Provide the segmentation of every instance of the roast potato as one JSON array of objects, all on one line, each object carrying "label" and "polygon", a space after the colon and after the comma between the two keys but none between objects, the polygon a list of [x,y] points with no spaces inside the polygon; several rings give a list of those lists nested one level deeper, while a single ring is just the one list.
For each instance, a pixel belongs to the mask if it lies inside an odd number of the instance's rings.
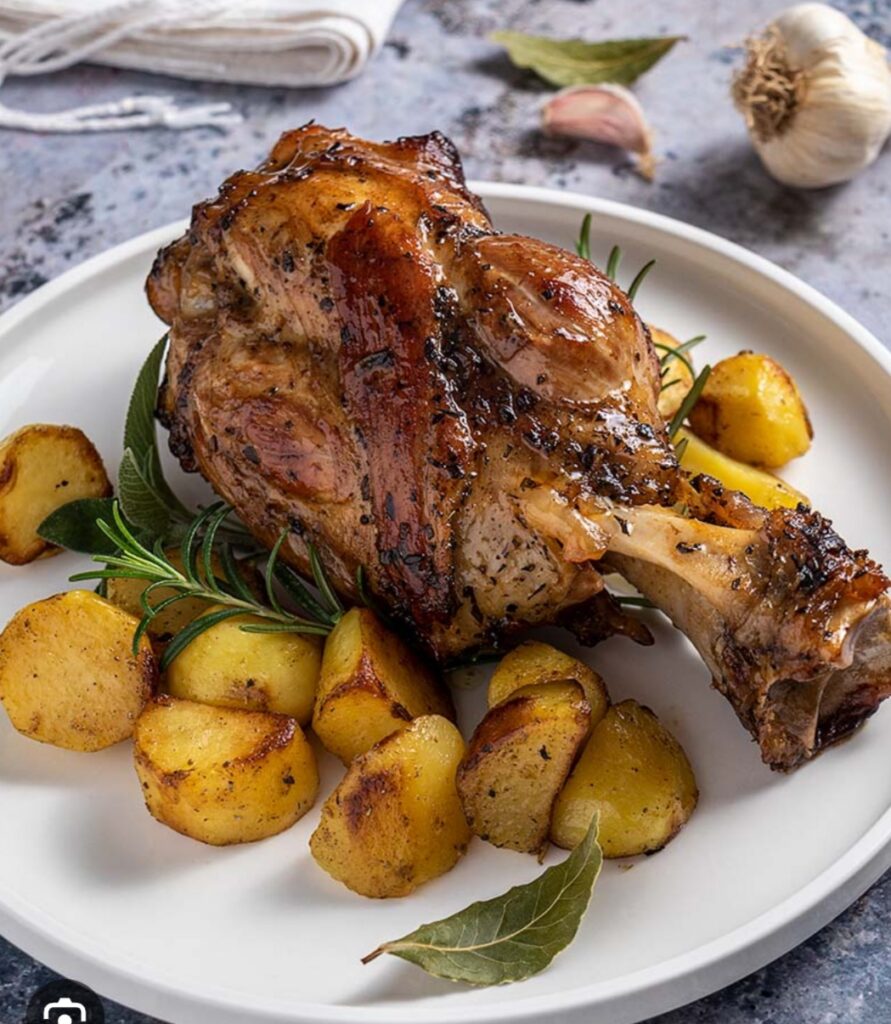
[{"label": "roast potato", "polygon": [[553,646],[539,641],[526,641],[504,656],[499,663],[490,680],[487,697],[489,708],[499,704],[520,688],[539,683],[571,680],[577,682],[582,688],[589,705],[591,726],[601,719],[609,704],[609,696],[605,685],[599,674],[583,662],[566,654]]},{"label": "roast potato", "polygon": [[[242,630],[241,625],[263,622],[259,617],[246,615],[224,620],[202,632],[171,662],[165,677],[165,688],[173,696],[216,706],[278,712],[295,718],[303,726],[311,720],[321,665],[321,644],[319,638],[289,633],[253,633]],[[215,605],[206,614],[220,609]]]},{"label": "roast potato", "polygon": [[743,352],[722,360],[714,366],[702,392],[689,416],[690,425],[698,436],[726,455],[743,462],[768,468],[779,467],[808,450],[813,434],[807,411],[794,380],[780,364],[768,356],[751,352]]},{"label": "roast potato", "polygon": [[215,707],[162,694],[151,701],[137,721],[134,737],[135,764],[148,810],[158,821],[187,836],[212,845],[227,845],[254,841],[277,834],[292,826],[315,803],[319,782],[315,756],[297,721],[274,713]]},{"label": "roast potato", "polygon": [[734,460],[711,447],[686,428],[681,428],[676,436],[676,443],[686,441],[680,460],[681,467],[693,476],[704,473],[715,478],[730,489],[740,491],[756,504],[769,509],[781,507],[795,508],[800,503],[810,505],[809,498],[772,474],[741,462]]},{"label": "roast potato", "polygon": [[406,727],[413,718],[434,713],[453,720],[454,711],[449,694],[438,682],[430,670],[367,608],[353,608],[343,616],[325,642],[318,693],[313,714],[313,728],[326,749],[348,764],[394,730]]},{"label": "roast potato", "polygon": [[43,424],[34,424],[22,428],[0,442],[0,560],[17,565],[28,563],[41,556],[57,553],[59,549],[39,536],[36,530],[46,517],[61,506],[77,499],[111,496],[112,489],[100,456],[92,443],[83,432],[74,427]]},{"label": "roast potato", "polygon": [[[668,421],[674,416],[693,384],[695,378],[686,364],[679,358],[672,358],[666,362],[667,373],[662,377],[663,386],[658,399],[658,408],[663,418]],[[666,349],[675,349],[682,343],[669,333],[652,325],[648,325],[651,337],[661,361],[667,354]],[[691,363],[691,357],[687,355],[687,361]]]},{"label": "roast potato", "polygon": [[[154,617],[148,630],[150,636],[161,643],[168,641],[185,626],[198,616],[208,610],[209,603],[199,598],[189,597],[175,603],[162,610]],[[142,595],[149,583],[144,580],[129,578],[111,578],[106,583],[106,596],[113,603],[139,618],[144,614],[141,602]],[[177,593],[172,589],[159,587],[152,591],[150,601],[154,606]],[[165,554],[175,568],[182,571],[183,565],[179,549],[168,549]],[[223,572],[219,559],[214,555],[214,572],[221,577]]]},{"label": "roast potato", "polygon": [[574,681],[544,683],[523,687],[488,712],[474,733],[457,773],[457,786],[466,819],[472,831],[481,838],[497,846],[533,853],[541,852],[547,841],[553,805],[589,732],[590,708],[581,686]]},{"label": "roast potato", "polygon": [[73,590],[28,605],[15,615],[0,636],[0,698],[16,730],[31,738],[70,750],[97,751],[132,736],[135,721],[156,685],[157,667],[150,642],[142,637],[137,656],[132,654],[132,642],[137,620],[90,590]]},{"label": "roast potato", "polygon": [[463,854],[471,837],[456,791],[455,772],[466,747],[456,727],[441,715],[421,716],[391,734],[353,761],[342,781],[323,806],[320,823],[310,840],[311,855],[328,874],[361,895],[378,898],[406,896],[423,883],[449,871]]},{"label": "roast potato", "polygon": [[683,749],[651,710],[630,699],[611,707],[597,725],[554,806],[550,839],[559,846],[572,849],[583,839],[595,813],[599,814],[598,841],[607,859],[660,851],[677,833],[690,817],[697,803],[698,791],[693,771]]}]

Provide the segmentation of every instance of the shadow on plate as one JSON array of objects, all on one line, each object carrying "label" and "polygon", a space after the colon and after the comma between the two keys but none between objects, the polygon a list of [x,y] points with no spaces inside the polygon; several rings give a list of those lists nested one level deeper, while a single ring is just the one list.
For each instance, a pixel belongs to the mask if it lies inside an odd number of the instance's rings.
[{"label": "shadow on plate", "polygon": [[[245,886],[243,898],[253,906],[264,905],[277,912],[290,910],[303,914],[308,911],[335,912],[379,905],[356,895],[334,880],[315,864],[308,849],[308,843],[312,828],[303,829],[299,824],[279,838],[263,842],[280,842],[286,836],[291,845],[283,853],[276,871],[264,871],[254,884]],[[312,823],[313,829],[317,822],[317,815],[313,814]]]},{"label": "shadow on plate", "polygon": [[368,984],[350,997],[340,1001],[337,1005],[362,1007],[384,1003],[411,1002],[458,993],[471,987],[464,984],[447,981],[430,976],[420,968],[392,957],[382,957],[366,966],[369,973],[377,971],[379,976],[370,980]]},{"label": "shadow on plate", "polygon": [[69,859],[76,862],[81,873],[101,880],[104,884],[123,887],[154,882],[206,867],[217,851],[178,834],[153,820],[144,807],[138,781],[132,769],[129,773],[117,772],[103,780],[102,792],[78,797],[66,811],[64,822],[66,851]]},{"label": "shadow on plate", "polygon": [[0,784],[15,786],[62,787],[67,789],[94,788],[96,776],[130,770],[129,742],[95,754],[65,750],[21,736],[5,723],[0,731],[4,734],[0,742]]}]

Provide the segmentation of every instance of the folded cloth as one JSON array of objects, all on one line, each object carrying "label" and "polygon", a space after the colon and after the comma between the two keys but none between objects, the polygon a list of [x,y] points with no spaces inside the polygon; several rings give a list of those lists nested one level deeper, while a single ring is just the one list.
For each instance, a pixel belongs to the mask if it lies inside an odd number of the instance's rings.
[{"label": "folded cloth", "polygon": [[[7,76],[43,74],[85,61],[194,79],[278,86],[319,86],[339,83],[357,75],[383,42],[402,0],[105,0],[0,0],[0,85]],[[107,130],[161,124],[176,128],[225,123],[238,117],[227,103],[214,103],[179,109],[169,97],[141,96],[114,103],[95,105],[55,114],[31,114],[0,106],[0,127],[45,131]]]}]

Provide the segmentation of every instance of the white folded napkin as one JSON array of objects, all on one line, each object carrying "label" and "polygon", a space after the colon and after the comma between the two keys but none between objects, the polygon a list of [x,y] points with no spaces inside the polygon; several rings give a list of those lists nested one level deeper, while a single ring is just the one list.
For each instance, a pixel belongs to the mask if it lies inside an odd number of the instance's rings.
[{"label": "white folded napkin", "polygon": [[[196,79],[276,86],[323,86],[344,81],[357,75],[383,42],[402,0],[0,0],[0,84],[11,75],[38,75],[84,61]],[[51,114],[32,114],[0,106],[0,127],[59,132],[106,130],[162,124],[175,128],[227,123],[238,117],[228,104],[218,103],[179,108],[169,97],[140,97]]]}]

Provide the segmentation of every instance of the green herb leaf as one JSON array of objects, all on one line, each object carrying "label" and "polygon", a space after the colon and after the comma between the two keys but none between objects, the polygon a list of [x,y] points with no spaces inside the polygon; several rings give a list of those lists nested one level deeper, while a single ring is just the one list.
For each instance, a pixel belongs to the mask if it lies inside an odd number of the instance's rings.
[{"label": "green herb leaf", "polygon": [[503,984],[523,980],[543,970],[574,938],[586,909],[602,864],[602,855],[597,840],[596,815],[583,841],[561,864],[549,868],[533,882],[515,887],[497,898],[473,904],[451,917],[423,926],[403,938],[385,943],[362,961],[366,963],[384,953],[389,953],[416,964],[437,977],[479,985]]},{"label": "green herb leaf", "polygon": [[218,549],[221,562],[224,570],[226,582],[230,593],[236,597],[249,602],[255,601],[256,597],[245,579],[242,569],[236,560],[231,545],[227,544],[221,544]]},{"label": "green herb leaf", "polygon": [[611,281],[615,282],[622,255],[622,250],[618,245],[614,245],[611,249],[608,257],[605,274]]},{"label": "green herb leaf", "polygon": [[676,348],[660,342],[653,342],[655,348],[664,353],[660,358],[660,363],[663,377],[669,370],[669,364],[672,360],[676,360],[682,363],[686,368],[691,376],[695,378],[695,371],[692,363],[680,349],[680,345]]},{"label": "green herb leaf", "polygon": [[204,613],[187,624],[184,628],[179,631],[166,647],[161,657],[159,667],[162,672],[166,671],[175,658],[197,637],[219,623],[231,618],[246,614],[243,608],[224,608],[212,612]]},{"label": "green herb leaf", "polygon": [[576,242],[576,252],[582,258],[591,260],[590,237],[592,218],[592,214],[589,212],[584,215],[581,225],[579,236]]},{"label": "green herb leaf", "polygon": [[655,264],[655,260],[651,258],[639,271],[632,281],[627,291],[628,298],[633,302],[635,299],[640,286],[647,275],[651,270]]},{"label": "green herb leaf", "polygon": [[282,607],[278,599],[275,588],[275,566],[278,560],[281,547],[288,537],[289,530],[284,529],[280,534],[267,560],[264,575],[264,581],[266,594],[269,605],[275,612],[281,615],[287,614]]},{"label": "green herb leaf", "polygon": [[123,454],[118,473],[118,487],[121,507],[128,521],[140,529],[154,537],[165,538],[170,531],[172,517],[169,504],[150,482],[131,449],[126,449]]},{"label": "green herb leaf", "polygon": [[590,42],[579,39],[561,40],[509,31],[498,31],[489,36],[491,40],[505,47],[512,62],[522,68],[528,68],[553,85],[563,86],[609,82],[627,85],[632,83],[670,51],[683,36],[671,36]]},{"label": "green herb leaf", "polygon": [[[215,504],[197,514],[185,527],[185,538],[181,549],[182,571],[172,562],[159,539],[142,541],[124,519],[118,501],[112,501],[110,518],[95,520],[101,540],[111,544],[111,553],[93,553],[93,560],[105,565],[73,576],[71,580],[102,580],[117,578],[145,580],[148,585],[142,596],[143,616],[134,639],[135,646],[158,612],[179,600],[189,597],[222,606],[219,610],[202,615],[185,626],[168,645],[161,660],[162,670],[201,633],[227,618],[248,615],[256,616],[264,621],[243,628],[253,632],[290,632],[324,636],[331,632],[334,619],[326,613],[322,619],[297,615],[283,608],[274,595],[272,584],[280,543],[269,555],[266,579],[269,590],[265,596],[268,602],[254,594],[243,576],[227,543],[215,544],[229,509],[222,503]],[[315,554],[317,581],[329,594],[334,593]],[[174,594],[155,605],[149,603],[151,593],[162,588],[173,590]],[[219,551],[225,579],[218,578],[214,571],[215,548]]]},{"label": "green herb leaf", "polygon": [[336,622],[344,613],[344,608],[329,581],[323,567],[317,550],[314,545],[309,543],[308,550],[310,565],[316,587],[331,619]]},{"label": "green herb leaf", "polygon": [[165,334],[152,349],[142,366],[135,382],[128,407],[124,432],[124,448],[131,451],[147,482],[165,502],[173,512],[188,518],[190,514],[170,488],[164,477],[158,452],[155,413],[160,375],[168,340]]},{"label": "green herb leaf", "polygon": [[673,440],[695,405],[699,399],[711,372],[711,366],[706,364],[697,376],[682,403],[675,413],[668,427],[669,437]]},{"label": "green herb leaf", "polygon": [[113,554],[117,550],[109,539],[97,525],[97,520],[112,522],[113,498],[98,499],[86,498],[70,502],[53,511],[40,525],[37,532],[44,539],[60,547],[87,554]]},{"label": "green herb leaf", "polygon": [[611,593],[610,595],[619,605],[633,607],[652,609],[657,607],[648,599],[641,596],[627,596]]},{"label": "green herb leaf", "polygon": [[293,602],[302,610],[317,620],[333,624],[336,620],[316,599],[300,576],[289,566],[277,560],[274,566],[275,577],[285,590]]},{"label": "green herb leaf", "polygon": [[160,371],[168,340],[166,334],[152,349],[142,366],[133,387],[126,417],[124,435],[124,449],[130,449],[142,464],[146,455],[157,454],[154,413],[156,401]]}]

